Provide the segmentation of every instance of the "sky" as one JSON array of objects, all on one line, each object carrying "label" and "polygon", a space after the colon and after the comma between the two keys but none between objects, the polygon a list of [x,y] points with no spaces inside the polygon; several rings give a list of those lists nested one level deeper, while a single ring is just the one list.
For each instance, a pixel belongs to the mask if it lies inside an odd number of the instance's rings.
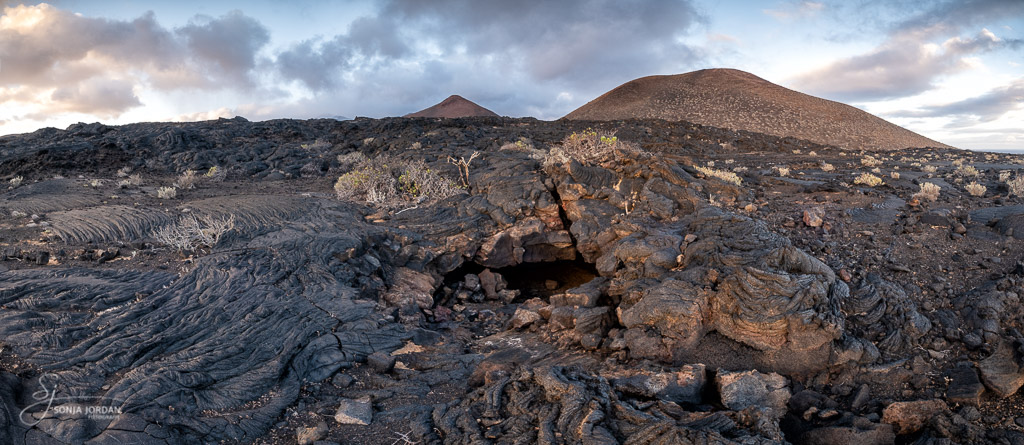
[{"label": "sky", "polygon": [[0,0],[0,135],[85,122],[193,121],[240,115],[249,119],[399,116],[425,108],[457,93],[501,115],[556,119],[626,81],[649,75],[676,74],[707,68],[736,68],[797,91],[846,103],[944,143],[975,150],[1024,150],[1024,0],[913,1],[909,0],[787,1],[697,0],[656,1],[630,0],[495,0],[276,1],[112,0],[26,2]]}]

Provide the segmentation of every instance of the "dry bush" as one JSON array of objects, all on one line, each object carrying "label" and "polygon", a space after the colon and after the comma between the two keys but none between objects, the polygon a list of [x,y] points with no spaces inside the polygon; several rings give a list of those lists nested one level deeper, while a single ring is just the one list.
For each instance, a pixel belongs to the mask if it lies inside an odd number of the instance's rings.
[{"label": "dry bush", "polygon": [[937,171],[937,167],[933,165],[926,165],[922,167],[922,171],[926,173],[934,173]]},{"label": "dry bush", "polygon": [[17,176],[9,180],[10,188],[13,189],[19,187],[22,183],[24,179],[22,176]]},{"label": "dry bush", "polygon": [[95,188],[101,187],[103,185],[103,181],[100,179],[93,179],[89,181],[89,186]]},{"label": "dry bush", "polygon": [[424,200],[441,200],[460,193],[464,190],[450,180],[441,176],[422,161],[405,162],[388,156],[382,156],[375,159],[361,161],[350,171],[339,177],[334,186],[338,199],[349,200],[364,200],[371,203],[386,206],[398,204],[409,199]]},{"label": "dry bush", "polygon": [[876,167],[882,165],[882,161],[881,161],[874,157],[870,155],[865,155],[860,161],[863,166],[868,167]]},{"label": "dry bush", "polygon": [[157,191],[157,197],[160,199],[174,199],[177,194],[177,189],[173,187],[160,187]]},{"label": "dry bush", "polygon": [[698,171],[707,177],[713,177],[740,187],[742,180],[736,173],[723,170],[718,170],[708,167],[697,166],[692,166]]},{"label": "dry bush", "polygon": [[969,165],[961,165],[953,172],[957,175],[965,177],[975,177],[979,176],[980,172],[974,167]]},{"label": "dry bush", "polygon": [[821,164],[821,170],[825,172],[830,172],[835,170],[835,168],[832,164],[822,161]]},{"label": "dry bush", "polygon": [[941,189],[939,186],[933,183],[924,182],[919,184],[920,190],[912,196],[920,201],[934,201],[938,199]]},{"label": "dry bush", "polygon": [[1009,181],[1012,173],[1009,171],[1000,171],[999,174],[998,179],[999,177],[999,182],[1005,183]]},{"label": "dry bush", "polygon": [[553,148],[545,162],[545,166],[560,163],[564,163],[574,160],[582,164],[587,164],[602,158],[617,150],[625,152],[640,152],[639,147],[634,144],[618,140],[614,133],[588,129],[579,134],[575,132],[564,138],[560,146]]},{"label": "dry bush", "polygon": [[965,186],[965,189],[970,195],[978,197],[984,196],[988,188],[974,181],[973,181]]},{"label": "dry bush", "polygon": [[1010,195],[1015,195],[1019,197],[1024,197],[1024,176],[1018,174],[1014,179],[1006,181],[1006,183],[1008,186]]},{"label": "dry bush", "polygon": [[432,170],[421,160],[405,163],[404,173],[398,178],[399,185],[402,191],[416,198],[425,197],[428,199],[444,199],[461,193],[462,189],[452,181],[439,175],[436,171]]},{"label": "dry bush", "polygon": [[125,166],[121,168],[116,172],[116,176],[119,178],[124,178],[128,177],[132,170],[132,168],[128,166]]},{"label": "dry bush", "polygon": [[176,188],[187,189],[192,189],[199,180],[195,170],[187,170],[180,175],[177,179],[174,184]]},{"label": "dry bush", "polygon": [[958,168],[964,165],[964,160],[962,159],[954,159],[951,163],[953,166]]},{"label": "dry bush", "polygon": [[900,173],[898,172],[894,171],[890,173],[890,177],[895,180],[901,179],[900,178]]},{"label": "dry bush", "polygon": [[234,215],[224,218],[216,218],[207,215],[198,218],[193,215],[181,217],[177,223],[164,226],[153,233],[153,238],[158,242],[181,251],[193,250],[200,247],[212,248],[216,246],[225,233],[234,228],[235,222]]},{"label": "dry bush", "polygon": [[790,169],[787,167],[776,166],[772,168],[777,172],[778,176],[783,177],[787,177],[790,173]]},{"label": "dry bush", "polygon": [[142,185],[143,184],[143,180],[141,176],[141,174],[133,174],[128,177],[127,182],[128,180],[128,185],[135,186],[137,187]]},{"label": "dry bush", "polygon": [[865,185],[869,187],[873,187],[878,186],[883,184],[882,179],[870,173],[863,173],[855,179],[853,183],[858,184]]},{"label": "dry bush", "polygon": [[339,164],[339,169],[346,172],[351,170],[360,164],[368,161],[368,158],[363,153],[356,151],[338,155],[336,158]]},{"label": "dry bush", "polygon": [[117,182],[116,186],[120,189],[124,189],[128,188],[131,184],[130,185],[130,180],[126,179],[122,179]]}]

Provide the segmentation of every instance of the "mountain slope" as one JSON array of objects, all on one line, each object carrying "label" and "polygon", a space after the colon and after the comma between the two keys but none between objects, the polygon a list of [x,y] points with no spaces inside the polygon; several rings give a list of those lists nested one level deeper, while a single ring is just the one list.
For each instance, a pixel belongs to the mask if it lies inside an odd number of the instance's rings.
[{"label": "mountain slope", "polygon": [[751,131],[780,136],[790,136],[849,149],[888,150],[912,147],[949,147],[851,106],[797,92],[772,83],[746,72],[732,69],[709,69],[676,75],[644,77],[625,83],[563,117],[572,120],[613,120],[655,118],[675,121],[682,120],[705,125]]},{"label": "mountain slope", "polygon": [[497,114],[466,99],[458,95],[452,95],[441,102],[433,106],[417,112],[405,115],[404,117],[431,117],[452,118],[482,116],[498,116]]}]

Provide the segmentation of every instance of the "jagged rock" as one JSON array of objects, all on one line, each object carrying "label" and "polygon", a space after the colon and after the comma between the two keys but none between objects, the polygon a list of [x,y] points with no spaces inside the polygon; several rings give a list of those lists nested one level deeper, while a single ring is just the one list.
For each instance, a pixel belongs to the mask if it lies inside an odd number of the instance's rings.
[{"label": "jagged rock", "polygon": [[319,422],[315,427],[299,427],[296,431],[296,440],[299,445],[309,445],[326,437],[328,430],[328,425],[324,422]]},{"label": "jagged rock", "polygon": [[1020,387],[1024,385],[1024,369],[1020,365],[1017,352],[1010,341],[1001,341],[991,356],[978,363],[978,368],[982,380],[986,386],[1001,398],[1009,397],[1016,393]]},{"label": "jagged rock", "polygon": [[477,263],[490,268],[498,268],[512,266],[527,262],[542,262],[574,259],[576,254],[570,234],[563,230],[551,231],[540,218],[527,218],[508,229],[494,234],[483,242],[474,259]]},{"label": "jagged rock", "polygon": [[552,295],[550,298],[551,304],[557,306],[577,306],[590,308],[596,306],[601,297],[607,291],[607,279],[602,277],[598,277],[583,285],[570,289],[562,294]]},{"label": "jagged rock", "polygon": [[478,275],[482,291],[483,291],[487,299],[495,300],[500,298],[500,292],[506,290],[507,286],[507,283],[501,274],[493,272],[489,269],[486,269]]},{"label": "jagged rock", "polygon": [[[755,424],[740,427],[740,413],[714,414],[688,413],[666,406],[662,409],[638,409],[634,403],[618,397],[606,379],[593,376],[576,367],[537,366],[532,369],[524,366],[480,389],[457,404],[438,406],[433,413],[433,423],[448,443],[470,443],[483,441],[485,437],[501,443],[574,443],[614,444],[621,443],[769,443],[782,439],[764,435]],[[769,419],[767,427],[775,421]]]},{"label": "jagged rock", "polygon": [[429,309],[433,304],[433,293],[439,281],[430,274],[406,268],[399,268],[395,275],[394,283],[383,298],[390,304],[399,307],[414,305],[422,309]]},{"label": "jagged rock", "polygon": [[771,410],[773,416],[777,419],[782,417],[786,412],[791,393],[788,386],[788,380],[784,377],[775,373],[766,374],[751,370],[751,371],[732,372],[723,370],[719,370],[716,376],[716,383],[723,405],[732,410],[740,410],[750,407],[765,407]]},{"label": "jagged rock", "polygon": [[939,414],[948,410],[946,404],[940,400],[935,399],[933,400],[927,400],[904,402],[896,402],[891,404],[884,409],[881,422],[895,426],[895,433],[900,435],[913,433],[918,431],[924,427],[931,418]]},{"label": "jagged rock", "polygon": [[811,209],[804,210],[802,218],[805,225],[809,227],[821,227],[824,222],[823,218],[824,216],[824,209],[819,207],[815,207]]},{"label": "jagged rock", "polygon": [[946,391],[946,399],[949,403],[953,403],[976,406],[980,406],[980,398],[985,389],[984,385],[980,381],[977,373],[973,366],[966,365],[962,365],[954,368],[950,373],[951,380]]},{"label": "jagged rock", "polygon": [[522,329],[534,323],[541,321],[542,319],[541,315],[538,312],[522,307],[516,309],[511,320],[511,326],[515,329]]},{"label": "jagged rock", "polygon": [[332,384],[340,388],[346,388],[354,382],[354,378],[350,375],[341,373],[335,375],[332,379]]},{"label": "jagged rock", "polygon": [[657,373],[641,372],[628,376],[615,378],[611,380],[612,385],[617,391],[637,397],[657,399],[678,403],[701,404],[706,378],[706,370],[703,364],[683,365],[677,372],[661,372]]},{"label": "jagged rock", "polygon": [[358,399],[342,399],[334,417],[335,421],[341,424],[368,425],[372,423],[373,419],[373,408],[371,400],[369,396],[365,396]]},{"label": "jagged rock", "polygon": [[396,362],[396,358],[387,353],[382,351],[378,351],[367,356],[366,358],[367,364],[377,372],[382,373],[389,373],[394,369]]}]

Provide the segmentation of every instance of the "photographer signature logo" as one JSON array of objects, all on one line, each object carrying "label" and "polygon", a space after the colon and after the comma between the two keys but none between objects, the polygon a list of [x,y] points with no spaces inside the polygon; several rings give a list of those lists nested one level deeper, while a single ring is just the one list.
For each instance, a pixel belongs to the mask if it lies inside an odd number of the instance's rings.
[{"label": "photographer signature logo", "polygon": [[19,419],[25,426],[34,427],[47,418],[53,416],[67,416],[75,418],[83,418],[110,420],[121,414],[121,401],[103,396],[70,396],[58,397],[56,385],[60,377],[51,373],[40,375],[39,382],[41,389],[33,393],[32,398],[36,401],[22,410],[19,415]]}]

